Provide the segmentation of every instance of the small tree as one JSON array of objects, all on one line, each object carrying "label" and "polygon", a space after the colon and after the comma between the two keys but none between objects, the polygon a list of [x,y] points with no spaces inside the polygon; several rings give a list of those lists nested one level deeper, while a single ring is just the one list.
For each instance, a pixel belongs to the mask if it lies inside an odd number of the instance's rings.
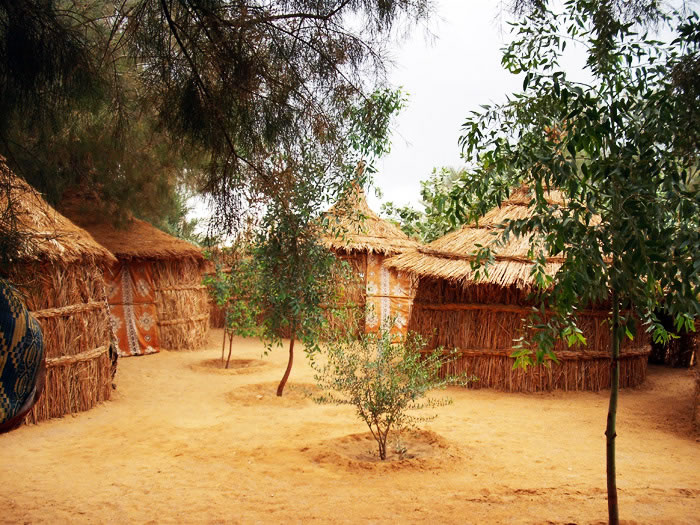
[{"label": "small tree", "polygon": [[282,395],[293,365],[295,340],[299,339],[303,343],[306,353],[313,354],[319,349],[318,342],[326,322],[323,306],[334,303],[336,289],[334,277],[337,273],[338,259],[321,243],[314,225],[314,199],[295,191],[286,194],[293,202],[277,199],[269,206],[253,249],[253,254],[258,274],[255,302],[261,314],[261,331],[268,351],[273,347],[282,345],[282,335],[289,335],[289,357],[287,367],[277,389],[277,396]]},{"label": "small tree", "polygon": [[[592,305],[609,304],[611,387],[606,434],[607,481],[609,522],[618,524],[615,448],[621,341],[635,332],[635,322],[644,322],[657,340],[670,337],[656,313],[661,309],[674,319],[676,330],[692,328],[694,316],[700,315],[700,193],[695,183],[698,176],[698,110],[697,71],[700,30],[697,14],[676,23],[677,39],[668,45],[635,33],[631,24],[623,24],[613,15],[611,1],[568,0],[562,13],[553,13],[544,6],[516,26],[517,37],[504,53],[503,65],[514,73],[524,73],[523,92],[512,96],[508,102],[471,115],[464,125],[465,135],[460,139],[466,156],[476,168],[466,176],[455,193],[457,210],[471,210],[473,219],[506,198],[510,188],[526,183],[532,191],[529,216],[506,223],[495,245],[482,247],[474,265],[493,259],[492,248],[512,237],[527,238],[542,307],[532,320],[534,335],[515,356],[517,365],[527,366],[553,356],[556,339],[586,343],[576,325],[576,310]],[[558,64],[568,41],[583,41],[588,47],[587,69],[592,79],[585,84],[569,80]],[[564,205],[551,204],[546,191],[559,190]],[[546,266],[547,257],[558,257],[561,263],[556,272]]]},{"label": "small tree", "polygon": [[281,345],[281,333],[290,337],[288,366],[277,390],[277,395],[281,396],[292,368],[295,339],[301,340],[308,355],[316,354],[321,336],[327,327],[326,308],[336,303],[344,265],[322,242],[323,235],[343,236],[337,225],[322,213],[323,208],[338,200],[347,203],[353,184],[363,185],[375,171],[372,161],[390,150],[389,128],[393,114],[403,107],[404,99],[401,91],[379,90],[359,104],[350,108],[347,115],[349,122],[342,151],[330,166],[325,159],[328,145],[323,142],[306,142],[300,145],[297,156],[277,156],[269,160],[269,176],[266,181],[270,197],[259,227],[253,249],[258,275],[256,291],[256,302],[261,312],[262,334],[268,349]]},{"label": "small tree", "polygon": [[314,398],[317,403],[328,403],[354,406],[360,419],[366,423],[377,443],[380,460],[386,460],[386,446],[390,432],[412,427],[418,423],[433,420],[436,416],[416,416],[409,411],[448,405],[452,402],[449,398],[437,399],[425,397],[429,391],[444,388],[451,384],[466,384],[466,379],[453,376],[440,377],[439,373],[444,364],[453,358],[454,354],[444,354],[441,349],[422,354],[426,342],[414,333],[399,339],[392,335],[388,327],[383,327],[376,333],[364,334],[356,339],[348,339],[329,344],[324,353],[327,359],[323,365],[314,362],[315,380],[323,392]]},{"label": "small tree", "polygon": [[210,294],[216,305],[224,310],[224,330],[221,359],[223,364],[224,359],[225,345],[228,338],[229,350],[225,365],[225,369],[229,367],[232,350],[233,336],[251,337],[259,334],[257,323],[258,311],[255,303],[251,298],[255,287],[256,273],[256,266],[250,256],[243,257],[239,254],[228,258],[231,263],[230,268],[225,268],[220,260],[215,262],[215,274],[205,276],[203,283],[209,287]]}]

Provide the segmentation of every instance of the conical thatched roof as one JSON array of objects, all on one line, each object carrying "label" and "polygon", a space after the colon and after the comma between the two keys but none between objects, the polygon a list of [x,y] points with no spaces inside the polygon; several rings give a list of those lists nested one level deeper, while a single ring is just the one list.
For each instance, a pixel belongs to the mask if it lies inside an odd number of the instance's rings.
[{"label": "conical thatched roof", "polygon": [[[475,276],[471,264],[478,249],[477,244],[485,246],[494,241],[502,230],[504,221],[528,217],[531,212],[529,205],[531,198],[527,189],[523,187],[511,193],[511,197],[500,206],[489,211],[475,224],[466,225],[455,231],[451,232],[427,245],[391,258],[386,262],[387,266],[402,271],[412,273],[420,277],[440,278],[464,283],[475,282]],[[529,237],[512,238],[503,246],[498,246],[493,249],[495,260],[488,268],[488,275],[481,274],[478,282],[495,284],[506,287],[514,286],[525,289],[532,285],[531,271],[533,263],[528,257],[530,242]],[[564,259],[550,256],[547,260],[546,271],[552,276],[559,268]],[[547,194],[547,201],[554,205],[564,205],[561,192],[553,191]]]},{"label": "conical thatched roof", "polygon": [[0,179],[2,186],[0,193],[0,207],[3,211],[8,209],[10,203],[14,208],[18,229],[28,240],[25,247],[25,252],[18,255],[21,260],[41,260],[64,265],[83,261],[100,262],[115,260],[111,253],[95,241],[89,233],[76,225],[46,202],[37,191],[11,171],[6,164],[6,159],[0,155]]},{"label": "conical thatched roof", "polygon": [[174,259],[189,258],[199,260],[205,259],[200,249],[187,241],[171,236],[146,222],[132,217],[123,228],[116,227],[90,211],[87,196],[75,193],[64,199],[61,207],[66,215],[90,233],[98,243],[106,248],[119,259]]},{"label": "conical thatched roof", "polygon": [[353,252],[365,252],[391,255],[400,253],[417,248],[419,243],[411,239],[396,225],[381,218],[369,208],[364,191],[358,186],[354,186],[353,192],[343,206],[333,205],[326,214],[332,229],[342,232],[339,236],[328,236],[324,237],[325,244],[334,251]]}]

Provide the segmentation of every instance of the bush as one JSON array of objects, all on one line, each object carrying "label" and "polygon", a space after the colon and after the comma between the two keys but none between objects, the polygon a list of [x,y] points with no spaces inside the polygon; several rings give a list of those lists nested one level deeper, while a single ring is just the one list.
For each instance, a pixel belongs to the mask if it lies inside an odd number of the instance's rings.
[{"label": "bush", "polygon": [[386,460],[386,445],[390,431],[414,427],[418,423],[434,419],[436,415],[419,417],[408,412],[414,410],[442,406],[452,403],[448,398],[439,399],[425,398],[430,390],[446,388],[450,384],[464,384],[473,379],[460,376],[440,377],[439,372],[442,366],[455,357],[454,353],[447,354],[440,349],[427,353],[422,353],[426,342],[415,333],[401,338],[391,335],[387,327],[374,334],[364,334],[356,339],[341,341],[329,345],[325,350],[325,364],[314,363],[316,381],[322,393],[314,398],[317,403],[348,404],[355,406],[358,416],[366,423],[377,443],[380,460]]},{"label": "bush", "polygon": [[203,283],[208,287],[210,295],[217,306],[224,309],[224,333],[222,345],[222,363],[224,359],[225,344],[228,337],[229,350],[225,368],[229,367],[232,350],[233,337],[237,335],[243,337],[253,337],[258,335],[260,330],[257,325],[258,312],[254,303],[250,298],[251,290],[255,285],[257,275],[254,261],[249,257],[231,257],[230,269],[226,272],[220,261],[216,261],[214,274],[206,275],[203,279]]}]

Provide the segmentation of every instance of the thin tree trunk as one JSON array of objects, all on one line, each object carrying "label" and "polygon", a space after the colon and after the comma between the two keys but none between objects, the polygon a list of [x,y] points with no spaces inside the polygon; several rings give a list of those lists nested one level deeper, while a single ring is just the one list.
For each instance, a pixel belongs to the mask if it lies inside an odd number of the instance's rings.
[{"label": "thin tree trunk", "polygon": [[609,520],[609,525],[619,525],[619,518],[618,497],[616,483],[615,441],[616,437],[616,418],[619,388],[619,363],[621,331],[618,298],[617,292],[613,291],[612,297],[613,307],[611,350],[612,354],[611,373],[611,387],[606,432],[606,462],[607,484],[607,493]]},{"label": "thin tree trunk", "polygon": [[289,358],[287,367],[283,377],[278,387],[277,392],[277,396],[281,398],[285,386],[291,371],[293,362],[293,353],[295,338],[295,331],[292,331],[291,336],[289,350]]},{"label": "thin tree trunk", "polygon": [[226,339],[227,333],[225,327],[224,330],[222,344],[222,348],[221,361],[223,365],[224,360],[224,356]]},{"label": "thin tree trunk", "polygon": [[386,439],[383,435],[380,439],[379,444],[379,450],[380,460],[384,461],[385,459],[386,461]]},{"label": "thin tree trunk", "polygon": [[233,334],[232,332],[229,336],[229,350],[227,359],[225,367],[227,370],[229,367],[231,357],[232,349],[232,344]]},{"label": "thin tree trunk", "polygon": [[389,431],[389,427],[388,426],[383,434],[380,432],[382,442],[381,447],[381,452],[380,454],[381,460],[386,460],[387,454],[387,444]]}]

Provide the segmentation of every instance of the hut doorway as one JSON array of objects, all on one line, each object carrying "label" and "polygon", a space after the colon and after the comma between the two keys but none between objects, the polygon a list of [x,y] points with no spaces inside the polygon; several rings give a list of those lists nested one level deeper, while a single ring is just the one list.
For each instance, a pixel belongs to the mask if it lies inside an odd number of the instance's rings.
[{"label": "hut doorway", "polygon": [[142,262],[120,262],[108,268],[105,274],[108,301],[110,305],[111,321],[117,341],[119,356],[145,355],[159,352],[159,345],[158,319],[155,298],[155,289],[150,265]]},{"label": "hut doorway", "polygon": [[[365,319],[358,319],[359,332],[375,332],[382,326],[391,326],[391,333],[397,336],[405,334],[417,281],[412,275],[389,268],[384,265],[385,260],[391,256],[414,250],[419,246],[418,242],[410,238],[396,225],[380,217],[368,207],[364,191],[358,186],[353,186],[347,202],[334,205],[326,214],[329,221],[342,235],[325,235],[324,240],[327,247],[350,265],[355,280],[343,290],[342,306],[351,305]],[[339,322],[331,316],[329,320],[332,325]]]}]

